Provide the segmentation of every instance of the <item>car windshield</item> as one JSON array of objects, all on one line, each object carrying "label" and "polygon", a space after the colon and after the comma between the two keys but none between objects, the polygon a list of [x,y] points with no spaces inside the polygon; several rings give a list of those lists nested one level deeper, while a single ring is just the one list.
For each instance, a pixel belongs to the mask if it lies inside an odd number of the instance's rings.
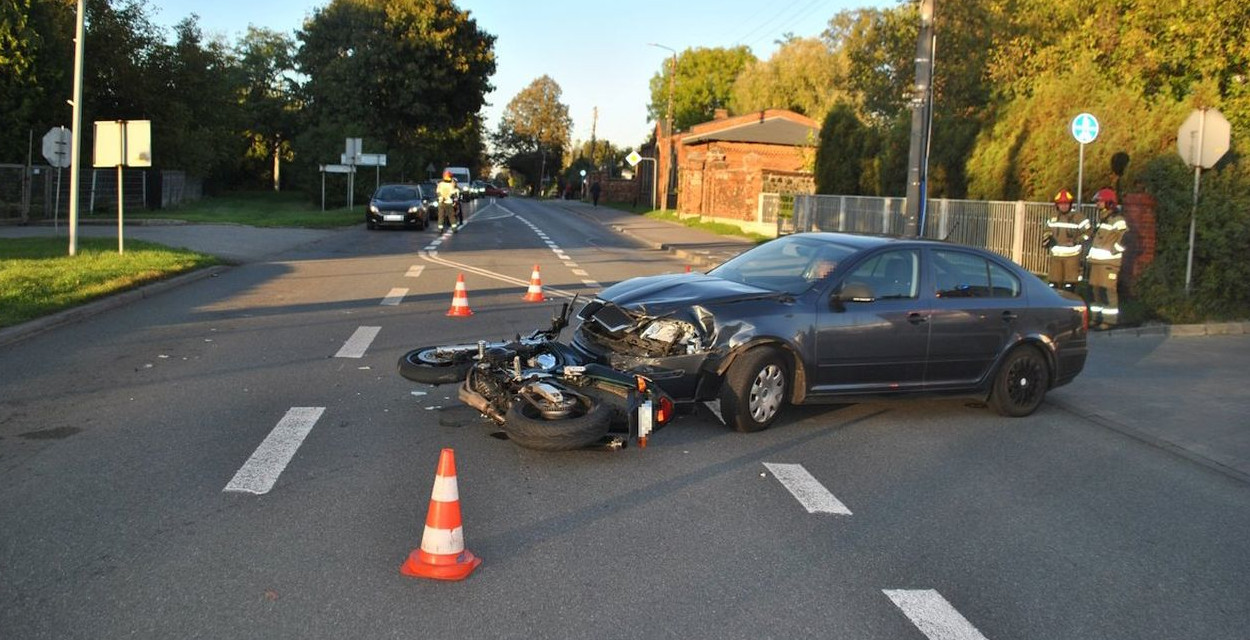
[{"label": "car windshield", "polygon": [[855,252],[854,248],[821,240],[799,236],[790,236],[760,245],[735,257],[710,271],[709,275],[736,282],[780,292],[795,294],[802,293],[828,276],[835,267]]},{"label": "car windshield", "polygon": [[375,194],[375,199],[385,201],[400,201],[415,200],[420,199],[416,188],[409,186],[384,186]]}]

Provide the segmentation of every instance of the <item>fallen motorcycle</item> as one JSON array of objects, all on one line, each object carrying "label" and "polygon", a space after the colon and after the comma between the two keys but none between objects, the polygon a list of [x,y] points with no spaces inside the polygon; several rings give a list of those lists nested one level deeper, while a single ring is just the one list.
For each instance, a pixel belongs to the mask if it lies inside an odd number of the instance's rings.
[{"label": "fallen motorcycle", "polygon": [[[651,433],[665,425],[673,415],[673,400],[646,377],[621,371],[599,363],[583,362],[580,355],[557,340],[562,330],[569,325],[571,303],[564,303],[560,312],[552,318],[552,327],[509,341],[422,347],[407,352],[399,361],[399,373],[408,380],[431,385],[459,383],[458,399],[504,429],[509,439],[522,447],[546,451],[562,451],[587,447],[622,448],[632,437],[644,448]],[[613,429],[626,435],[609,435]]]}]

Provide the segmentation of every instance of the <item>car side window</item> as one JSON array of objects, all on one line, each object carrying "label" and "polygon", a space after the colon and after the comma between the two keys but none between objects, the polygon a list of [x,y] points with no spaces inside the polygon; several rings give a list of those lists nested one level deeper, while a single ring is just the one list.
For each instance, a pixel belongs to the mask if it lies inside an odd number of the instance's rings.
[{"label": "car side window", "polygon": [[989,274],[991,289],[991,296],[997,298],[1014,298],[1020,296],[1022,289],[1022,284],[1018,278],[1008,270],[1001,266],[992,262],[988,262],[989,268]]},{"label": "car side window", "polygon": [[876,255],[859,265],[846,277],[845,282],[868,285],[876,299],[915,299],[918,294],[919,272],[919,256],[917,250],[894,250]]},{"label": "car side window", "polygon": [[1022,294],[1022,282],[1007,269],[978,255],[957,251],[938,250],[934,252],[934,264],[936,284],[935,294],[941,298],[965,297],[988,298],[1015,298]]},{"label": "car side window", "polygon": [[971,254],[957,251],[935,250],[934,255],[934,264],[936,285],[934,294],[940,298],[992,297],[989,279],[988,263],[984,258]]}]

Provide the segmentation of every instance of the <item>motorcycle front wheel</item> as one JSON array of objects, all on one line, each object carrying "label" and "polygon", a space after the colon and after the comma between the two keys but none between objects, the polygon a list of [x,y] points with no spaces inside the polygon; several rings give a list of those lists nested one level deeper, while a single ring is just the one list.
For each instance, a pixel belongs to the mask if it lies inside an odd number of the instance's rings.
[{"label": "motorcycle front wheel", "polygon": [[464,380],[473,363],[471,354],[461,351],[444,350],[436,346],[428,346],[411,350],[399,359],[398,366],[400,375],[411,381],[433,385],[455,383]]},{"label": "motorcycle front wheel", "polygon": [[562,451],[578,449],[595,443],[608,434],[611,411],[607,405],[589,397],[565,391],[563,402],[556,404],[541,399],[519,396],[513,401],[506,414],[503,429],[512,441],[525,448],[543,451]]}]

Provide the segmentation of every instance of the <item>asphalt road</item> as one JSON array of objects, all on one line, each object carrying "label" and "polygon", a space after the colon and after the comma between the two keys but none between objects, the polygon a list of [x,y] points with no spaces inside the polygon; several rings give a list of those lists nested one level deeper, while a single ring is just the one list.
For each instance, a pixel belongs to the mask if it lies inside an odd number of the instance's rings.
[{"label": "asphalt road", "polygon": [[[538,453],[491,436],[494,429],[455,401],[453,388],[415,386],[394,373],[397,356],[417,345],[509,337],[544,325],[561,300],[628,277],[681,270],[683,264],[564,209],[526,199],[479,204],[461,233],[349,230],[0,349],[0,638],[332,638],[344,637],[587,638],[1244,638],[1250,623],[1250,488],[1243,480],[1071,409],[1131,357],[1109,342],[1074,389],[1062,389],[1034,416],[1014,421],[956,400],[795,409],[773,429],[736,435],[700,411],[657,433],[645,451]],[[484,564],[463,583],[442,583],[402,577],[398,567],[420,542],[438,451],[454,448],[467,546]],[[267,436],[298,407],[316,419],[270,490],[260,494],[225,490]],[[1205,367],[1235,367],[1245,336],[1232,348],[1169,351],[1169,357]],[[809,513],[797,498],[806,490],[834,495],[844,513]],[[472,318],[446,317],[456,275],[464,273]],[[535,263],[551,303],[521,302]],[[361,357],[336,357],[362,328],[377,328]],[[783,485],[784,465],[801,465],[799,485]]]}]

